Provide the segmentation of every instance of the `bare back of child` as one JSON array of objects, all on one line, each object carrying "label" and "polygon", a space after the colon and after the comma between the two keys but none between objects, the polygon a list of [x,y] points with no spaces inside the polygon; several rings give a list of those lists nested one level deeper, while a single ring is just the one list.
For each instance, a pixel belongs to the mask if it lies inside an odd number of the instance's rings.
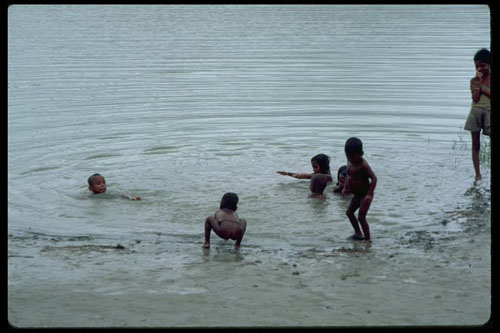
[{"label": "bare back of child", "polygon": [[240,244],[246,230],[246,226],[247,224],[245,219],[240,219],[236,212],[237,209],[238,197],[235,193],[227,192],[222,198],[219,211],[218,209],[213,216],[208,216],[205,221],[205,242],[203,246],[205,248],[210,248],[210,234],[212,230],[221,238],[226,240],[231,239],[236,241],[235,246],[236,251],[240,249]]},{"label": "bare back of child", "polygon": [[324,194],[323,195],[324,190],[327,185],[331,180],[331,176],[327,174],[320,173],[316,173],[312,175],[310,185],[311,194],[310,197],[313,198],[317,198],[321,199],[326,200],[326,198]]}]

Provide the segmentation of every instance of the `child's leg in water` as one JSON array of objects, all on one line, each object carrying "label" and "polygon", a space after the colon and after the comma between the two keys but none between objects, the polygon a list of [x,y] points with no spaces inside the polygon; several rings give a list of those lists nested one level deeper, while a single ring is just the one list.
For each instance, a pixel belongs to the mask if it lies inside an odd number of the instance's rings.
[{"label": "child's leg in water", "polygon": [[240,248],[240,244],[246,230],[246,226],[247,224],[245,219],[240,219],[241,235],[236,239],[235,248],[237,250],[241,249]]},{"label": "child's leg in water", "polygon": [[361,199],[358,195],[354,195],[352,199],[346,212],[346,214],[348,217],[353,227],[355,232],[354,239],[363,239],[363,236],[359,227],[359,223],[354,213],[360,206]]},{"label": "child's leg in water", "polygon": [[364,197],[362,198],[360,206],[358,216],[359,223],[360,223],[365,237],[365,241],[367,242],[371,242],[369,226],[366,219],[366,216],[371,203],[371,201],[369,202],[365,202]]},{"label": "child's leg in water", "polygon": [[205,225],[205,242],[203,246],[205,248],[209,248],[210,246],[210,238],[211,230],[213,229],[216,234],[220,236],[220,227],[218,223],[213,216],[210,216],[206,218]]}]

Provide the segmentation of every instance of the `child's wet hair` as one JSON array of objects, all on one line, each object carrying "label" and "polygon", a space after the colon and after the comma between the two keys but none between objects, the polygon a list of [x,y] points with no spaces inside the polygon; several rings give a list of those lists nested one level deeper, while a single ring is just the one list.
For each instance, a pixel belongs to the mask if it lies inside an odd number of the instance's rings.
[{"label": "child's wet hair", "polygon": [[93,180],[94,182],[95,177],[100,176],[102,177],[102,175],[98,173],[92,175],[88,178],[88,182],[89,186],[92,186],[93,184]]},{"label": "child's wet hair", "polygon": [[317,154],[319,155],[315,155],[311,160],[311,162],[315,162],[319,165],[320,169],[320,172],[326,174],[330,174],[330,165],[329,167],[330,160],[329,156],[328,156],[324,154]]},{"label": "child's wet hair", "polygon": [[349,155],[363,152],[363,149],[361,140],[355,137],[352,137],[348,139],[345,144],[345,151],[346,155]]},{"label": "child's wet hair", "polygon": [[488,64],[491,64],[491,53],[488,49],[484,48],[478,51],[477,51],[474,57],[474,62],[478,61],[482,61]]},{"label": "child's wet hair", "polygon": [[220,209],[226,208],[235,211],[237,210],[237,204],[239,200],[239,199],[236,193],[228,192],[223,195],[220,206]]}]

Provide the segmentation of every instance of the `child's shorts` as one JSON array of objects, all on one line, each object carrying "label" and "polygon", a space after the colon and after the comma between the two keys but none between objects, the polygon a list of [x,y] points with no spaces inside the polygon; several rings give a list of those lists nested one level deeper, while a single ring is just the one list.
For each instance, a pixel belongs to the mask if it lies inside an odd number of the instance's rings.
[{"label": "child's shorts", "polygon": [[464,129],[473,132],[478,132],[482,129],[484,135],[490,135],[490,110],[485,109],[477,107],[472,107],[468,117],[465,124]]}]

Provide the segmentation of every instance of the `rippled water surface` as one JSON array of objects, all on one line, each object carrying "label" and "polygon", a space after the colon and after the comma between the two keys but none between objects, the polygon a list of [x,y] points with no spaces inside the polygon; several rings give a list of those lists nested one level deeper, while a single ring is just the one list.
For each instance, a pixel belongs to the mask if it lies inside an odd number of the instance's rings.
[{"label": "rippled water surface", "polygon": [[[316,6],[178,6],[34,6],[9,6],[8,17],[8,186],[9,320],[15,326],[274,326],[401,325],[482,324],[489,318],[490,164],[482,163],[484,181],[474,184],[469,137],[463,126],[470,107],[469,80],[474,75],[473,54],[490,43],[490,19],[488,6]],[[330,155],[332,174],[345,163],[344,142],[353,135],[363,140],[365,156],[379,179],[368,217],[374,243],[367,252],[348,239],[352,229],[344,213],[349,201],[333,194],[328,185],[326,202],[308,198],[309,182],[275,174],[277,170],[312,172],[310,158],[319,153]],[[213,237],[211,251],[202,252],[204,218],[217,210],[223,192],[239,193],[238,214],[249,222],[240,253],[231,252],[232,244]],[[405,287],[379,310],[367,302],[367,316],[357,320],[332,305],[359,307],[353,300],[308,299],[309,295],[336,295],[350,280],[353,294],[373,290],[372,300],[387,298],[382,281],[390,276],[387,286],[399,283],[414,286],[416,298],[430,293],[426,301],[404,296]],[[200,306],[240,305],[225,288],[209,289],[202,277],[215,276],[212,286],[228,277],[229,289],[241,284],[227,276],[236,271],[250,288],[240,293],[242,298],[254,297],[238,322],[196,317]],[[109,192],[102,197],[90,195],[85,180],[96,171],[106,178]],[[275,301],[289,303],[288,296],[304,306],[286,312],[260,313],[258,309],[275,309]],[[437,267],[451,271],[430,292],[424,281]],[[53,283],[60,285],[57,302],[46,304],[42,295],[54,292]],[[176,295],[177,308],[191,314],[178,316],[176,308],[163,308],[169,296]],[[467,287],[475,296],[455,291],[465,286],[457,275],[474,284]],[[365,273],[373,280],[363,280],[366,262],[383,268]],[[148,297],[158,297],[155,309],[145,309]],[[122,199],[122,193],[144,197],[140,202]],[[64,302],[76,295],[82,301],[76,306]],[[307,311],[309,303],[322,305],[322,311]],[[466,251],[466,244],[475,243],[476,255]],[[418,303],[417,315],[406,311]],[[346,267],[358,259],[359,268]],[[83,299],[91,289],[95,297]],[[464,306],[466,299],[476,311]]]}]

